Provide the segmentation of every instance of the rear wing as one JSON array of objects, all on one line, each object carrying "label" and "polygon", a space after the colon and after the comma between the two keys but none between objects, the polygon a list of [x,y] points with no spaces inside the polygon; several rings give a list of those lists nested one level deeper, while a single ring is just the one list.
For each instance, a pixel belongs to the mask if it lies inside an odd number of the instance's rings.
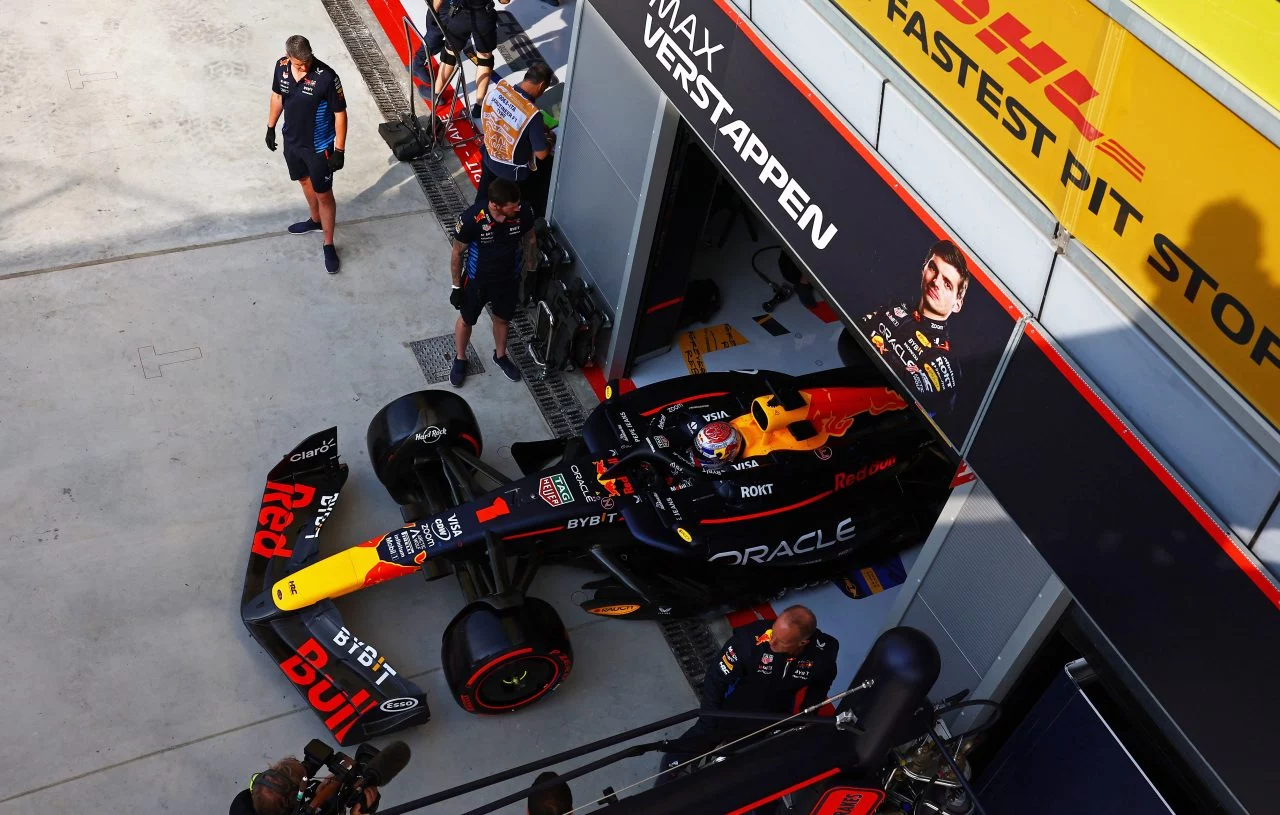
[{"label": "rear wing", "polygon": [[399,674],[378,648],[354,634],[344,625],[337,607],[328,599],[296,611],[282,611],[276,604],[290,588],[287,577],[318,559],[320,531],[333,510],[349,470],[338,458],[336,427],[310,436],[281,458],[268,474],[251,544],[241,602],[243,622],[250,633],[305,698],[339,744],[345,746],[426,722],[430,715],[425,692]]}]

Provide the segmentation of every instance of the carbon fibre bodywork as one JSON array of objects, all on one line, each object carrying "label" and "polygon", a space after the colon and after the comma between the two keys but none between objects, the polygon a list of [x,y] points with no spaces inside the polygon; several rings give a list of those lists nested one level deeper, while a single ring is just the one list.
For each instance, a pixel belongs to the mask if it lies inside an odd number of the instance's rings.
[{"label": "carbon fibre bodywork", "polygon": [[[380,411],[368,433],[375,470],[411,522],[320,560],[314,547],[347,473],[337,457],[336,428],[312,436],[284,457],[267,478],[242,600],[245,623],[342,743],[420,723],[429,716],[423,692],[394,673],[384,656],[344,627],[332,600],[352,591],[420,570],[466,575],[496,596],[529,579],[541,563],[567,562],[592,568],[605,576],[583,586],[592,593],[581,607],[599,615],[648,619],[681,616],[759,600],[881,560],[923,539],[945,499],[955,466],[908,403],[871,374],[841,369],[798,377],[769,372],[714,373],[674,379],[621,394],[613,384],[576,439],[512,445],[525,476],[504,482],[479,460],[481,438],[465,402],[452,393],[429,391],[405,396]],[[694,432],[708,421],[728,421],[746,439],[742,458],[720,472],[706,472],[688,454]],[[507,577],[506,556],[518,560],[515,578]]]}]

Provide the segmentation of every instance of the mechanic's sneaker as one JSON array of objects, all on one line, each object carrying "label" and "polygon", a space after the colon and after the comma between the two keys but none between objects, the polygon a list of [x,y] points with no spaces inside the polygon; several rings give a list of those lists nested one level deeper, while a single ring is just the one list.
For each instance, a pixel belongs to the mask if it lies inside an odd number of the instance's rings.
[{"label": "mechanic's sneaker", "polygon": [[518,381],[522,378],[520,372],[508,355],[499,358],[494,350],[493,361],[501,370],[508,379],[512,381]]},{"label": "mechanic's sneaker", "polygon": [[325,265],[327,272],[332,275],[338,273],[340,266],[340,261],[334,245],[330,244],[325,244],[323,250]]},{"label": "mechanic's sneaker", "polygon": [[318,222],[310,219],[289,225],[288,230],[289,233],[299,235],[322,229],[322,225]]},{"label": "mechanic's sneaker", "polygon": [[455,358],[452,362],[449,379],[451,385],[456,388],[462,387],[467,375],[467,363],[465,359]]}]

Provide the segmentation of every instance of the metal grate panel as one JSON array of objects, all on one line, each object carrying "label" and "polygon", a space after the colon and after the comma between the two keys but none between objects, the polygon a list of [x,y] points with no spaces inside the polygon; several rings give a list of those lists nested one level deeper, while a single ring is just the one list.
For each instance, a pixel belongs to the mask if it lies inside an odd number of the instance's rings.
[{"label": "metal grate panel", "polygon": [[919,594],[940,621],[945,621],[945,629],[980,676],[986,674],[1050,576],[1050,568],[1009,518],[985,485],[979,483],[967,498],[946,540],[919,589]]},{"label": "metal grate panel", "polygon": [[[411,341],[410,347],[428,384],[437,384],[448,380],[451,372],[452,364],[455,355],[454,336],[450,334],[422,340]],[[475,348],[469,342],[466,349],[467,376],[483,374],[485,369]]]}]

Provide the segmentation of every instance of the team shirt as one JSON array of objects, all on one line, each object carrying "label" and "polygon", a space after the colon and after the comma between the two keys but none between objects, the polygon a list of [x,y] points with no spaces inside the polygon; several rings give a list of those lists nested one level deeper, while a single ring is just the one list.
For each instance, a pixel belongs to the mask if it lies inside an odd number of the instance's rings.
[{"label": "team shirt", "polygon": [[911,384],[920,402],[930,415],[949,412],[953,408],[960,372],[953,359],[946,321],[939,322],[926,317],[906,303],[902,302],[863,316],[858,322],[859,328],[886,360],[891,368],[906,382]]},{"label": "team shirt", "polygon": [[311,67],[301,80],[295,81],[288,56],[277,61],[271,89],[283,97],[284,109],[283,139],[286,147],[298,151],[326,152],[333,147],[336,137],[335,114],[346,111],[346,103],[340,78],[328,65],[314,58]]},{"label": "team shirt", "polygon": [[469,245],[465,260],[464,269],[467,279],[502,280],[518,277],[521,272],[523,259],[522,237],[533,228],[534,216],[531,206],[522,202],[517,216],[500,222],[489,214],[487,201],[479,201],[458,215],[453,234],[455,240]]}]

